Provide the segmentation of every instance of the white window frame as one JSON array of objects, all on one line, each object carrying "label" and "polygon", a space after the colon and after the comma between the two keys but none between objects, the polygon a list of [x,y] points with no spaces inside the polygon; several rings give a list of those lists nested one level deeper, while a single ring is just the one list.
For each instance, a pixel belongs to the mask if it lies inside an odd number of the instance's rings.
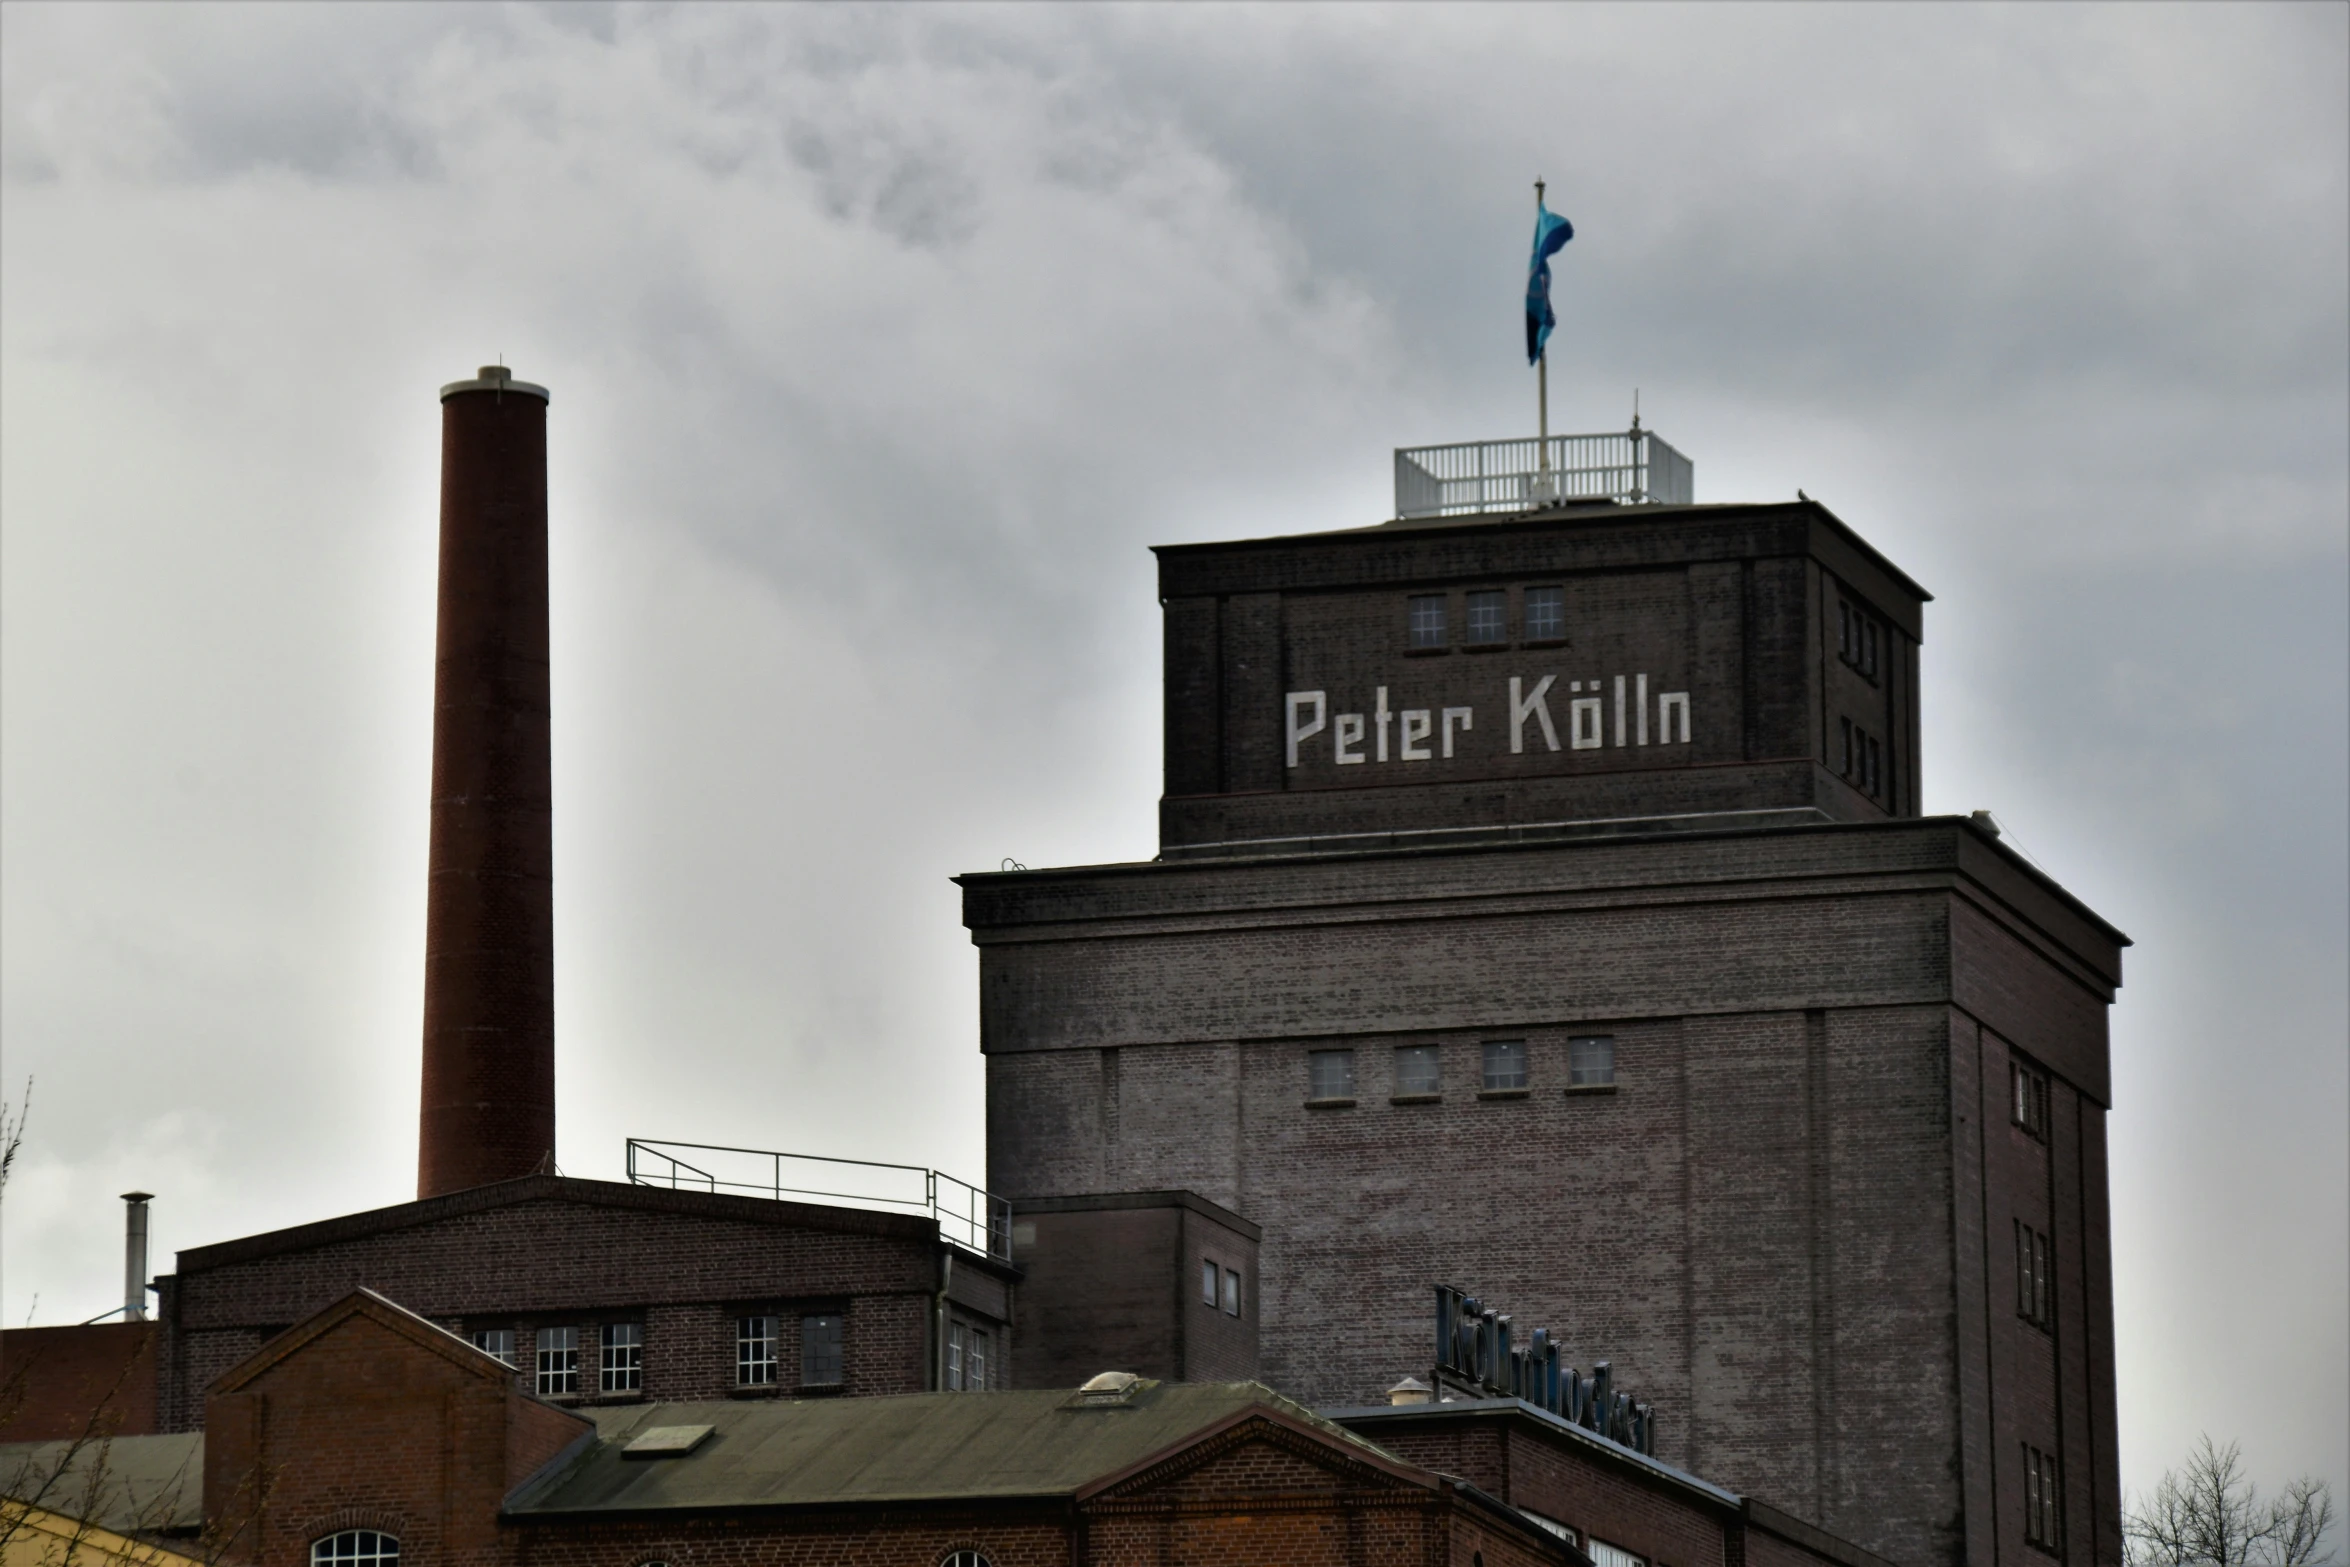
[{"label": "white window frame", "polygon": [[396,1536],[378,1530],[348,1529],[321,1537],[313,1542],[310,1549],[311,1567],[397,1567],[400,1559],[400,1542]]},{"label": "white window frame", "polygon": [[779,1377],[781,1326],[779,1317],[768,1314],[754,1314],[737,1318],[737,1350],[736,1363],[738,1387],[770,1387],[776,1385]]},{"label": "white window frame", "polygon": [[538,1328],[534,1336],[535,1390],[540,1397],[561,1397],[576,1396],[579,1390],[579,1366],[578,1329],[574,1326],[555,1326]]}]

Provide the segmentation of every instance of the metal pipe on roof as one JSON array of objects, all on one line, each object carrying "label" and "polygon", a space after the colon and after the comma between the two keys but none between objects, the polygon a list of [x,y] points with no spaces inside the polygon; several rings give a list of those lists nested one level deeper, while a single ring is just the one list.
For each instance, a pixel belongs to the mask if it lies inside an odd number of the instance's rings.
[{"label": "metal pipe on roof", "polygon": [[141,1191],[122,1193],[122,1199],[126,1204],[126,1239],[123,1314],[126,1321],[144,1321],[148,1278],[149,1203],[154,1195]]}]

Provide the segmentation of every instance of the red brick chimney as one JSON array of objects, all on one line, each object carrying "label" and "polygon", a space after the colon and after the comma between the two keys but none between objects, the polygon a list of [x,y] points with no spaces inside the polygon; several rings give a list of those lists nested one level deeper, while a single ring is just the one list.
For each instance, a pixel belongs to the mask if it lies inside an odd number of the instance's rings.
[{"label": "red brick chimney", "polygon": [[477,378],[442,387],[443,445],[419,1181],[420,1199],[551,1169],[555,1134],[545,388],[512,380],[504,367],[483,367]]}]

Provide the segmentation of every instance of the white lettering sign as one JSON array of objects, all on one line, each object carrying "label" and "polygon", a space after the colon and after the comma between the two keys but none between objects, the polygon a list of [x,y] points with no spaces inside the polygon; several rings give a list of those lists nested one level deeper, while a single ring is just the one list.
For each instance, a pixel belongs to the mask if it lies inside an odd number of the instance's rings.
[{"label": "white lettering sign", "polygon": [[[1655,744],[1690,744],[1690,695],[1685,691],[1651,693],[1648,673],[1568,681],[1567,734],[1563,746],[1547,700],[1559,677],[1543,674],[1528,690],[1524,676],[1508,676],[1509,754],[1524,755],[1529,720],[1548,752],[1650,746],[1652,712]],[[1285,693],[1285,765],[1293,769],[1309,758],[1306,742],[1327,733],[1330,761],[1338,766],[1455,759],[1469,750],[1465,737],[1475,734],[1473,707],[1397,708],[1391,704],[1389,686],[1375,686],[1369,712],[1331,713],[1328,693],[1320,690]]]},{"label": "white lettering sign", "polygon": [[[1289,693],[1286,698],[1287,716],[1287,767],[1294,768],[1299,765],[1299,748],[1300,742],[1322,732],[1326,726],[1327,706],[1325,693],[1321,691]],[[1311,724],[1300,724],[1300,713],[1310,703],[1313,715]]]}]

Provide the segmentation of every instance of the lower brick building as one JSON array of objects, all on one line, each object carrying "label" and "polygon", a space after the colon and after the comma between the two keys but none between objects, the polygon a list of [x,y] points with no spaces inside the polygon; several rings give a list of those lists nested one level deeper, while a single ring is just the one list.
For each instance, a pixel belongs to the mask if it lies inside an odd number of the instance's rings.
[{"label": "lower brick building", "polygon": [[[122,1439],[121,1468],[145,1474],[177,1464],[180,1488],[109,1497],[98,1524],[208,1560],[264,1567],[781,1567],[858,1562],[923,1567],[1158,1567],[1221,1563],[1332,1567],[1727,1567],[1753,1559],[1778,1567],[1883,1567],[1873,1558],[1588,1433],[1499,1401],[1316,1414],[1254,1382],[1170,1382],[1110,1372],[1076,1388],[839,1398],[653,1400],[575,1408],[539,1397],[498,1358],[364,1289],[293,1326],[210,1384],[203,1432]],[[0,1448],[0,1474],[18,1486],[59,1444]]]},{"label": "lower brick building", "polygon": [[1017,1273],[1009,1264],[945,1240],[933,1218],[748,1196],[535,1175],[178,1253],[178,1272],[158,1278],[158,1430],[197,1429],[205,1420],[207,1388],[223,1373],[332,1301],[362,1287],[384,1293],[504,1360],[546,1398],[585,1406],[608,1400],[864,1395],[987,1386],[1000,1379]]}]

